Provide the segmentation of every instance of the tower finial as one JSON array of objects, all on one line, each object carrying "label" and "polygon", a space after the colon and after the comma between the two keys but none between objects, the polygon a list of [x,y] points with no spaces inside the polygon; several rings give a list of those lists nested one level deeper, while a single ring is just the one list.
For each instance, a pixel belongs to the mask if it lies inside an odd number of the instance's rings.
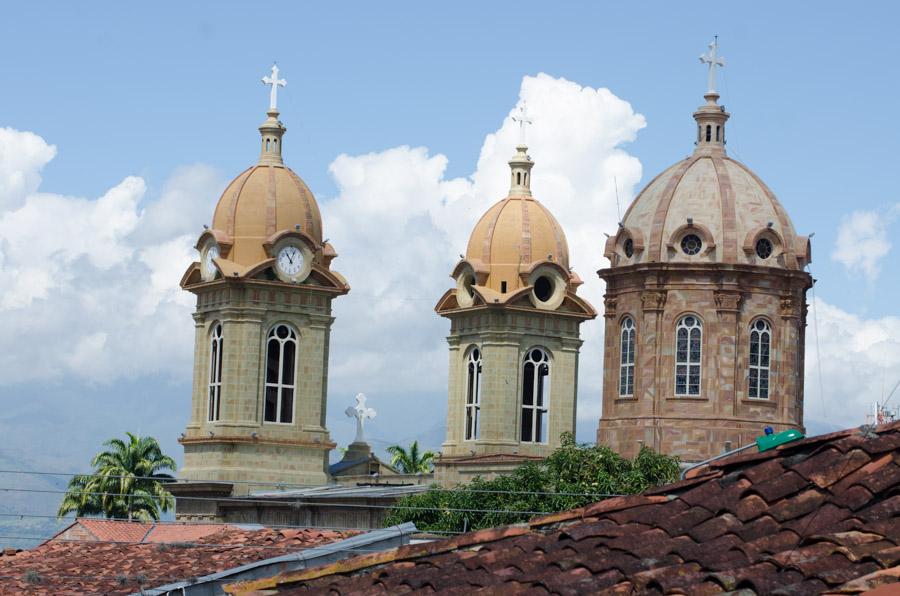
[{"label": "tower finial", "polygon": [[263,84],[271,86],[270,95],[270,103],[269,112],[277,111],[277,90],[279,86],[285,87],[288,82],[284,79],[278,79],[279,70],[276,63],[273,63],[271,70],[271,76],[264,76],[262,79]]},{"label": "tower finial", "polygon": [[261,153],[258,165],[283,166],[282,151],[282,139],[286,129],[278,118],[279,114],[277,107],[277,90],[279,86],[284,87],[288,83],[283,79],[279,79],[279,70],[276,63],[272,65],[271,76],[262,77],[262,83],[271,86],[270,95],[270,104],[267,114],[267,118],[259,128],[262,137]]},{"label": "tower finial", "polygon": [[699,57],[700,62],[708,65],[708,89],[707,94],[713,94],[717,93],[716,88],[716,67],[725,67],[725,59],[718,55],[717,34],[709,45],[709,51]]},{"label": "tower finial", "polygon": [[519,146],[526,146],[526,126],[533,124],[533,121],[527,111],[527,103],[524,99],[519,107],[517,115],[512,116],[513,121],[517,122],[519,126],[520,131]]}]

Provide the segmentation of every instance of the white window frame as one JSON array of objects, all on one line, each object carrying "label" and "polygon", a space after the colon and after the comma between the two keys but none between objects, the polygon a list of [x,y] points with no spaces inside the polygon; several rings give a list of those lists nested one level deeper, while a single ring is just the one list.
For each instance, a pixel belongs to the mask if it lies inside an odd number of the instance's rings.
[{"label": "white window frame", "polygon": [[[263,400],[263,424],[274,424],[293,425],[296,420],[296,408],[298,399],[297,388],[299,349],[298,333],[294,327],[285,323],[279,323],[272,326],[266,336],[265,343],[266,347],[263,373],[265,377]],[[270,344],[275,339],[278,343],[278,377],[276,382],[270,382],[268,376],[268,368]],[[285,362],[284,361],[285,347],[287,343],[294,343],[293,384],[284,383]],[[292,391],[291,419],[288,423],[281,419],[282,399],[285,388]],[[266,406],[268,393],[270,388],[276,388],[275,420],[267,420],[266,415]],[[286,328],[289,332],[285,338],[278,337],[277,330],[282,327]]]},{"label": "white window frame", "polygon": [[636,328],[634,320],[631,316],[625,316],[620,323],[620,345],[619,394],[620,397],[634,397],[634,391],[635,356],[636,338]]},{"label": "white window frame", "polygon": [[[757,400],[766,401],[770,400],[771,377],[772,333],[771,325],[766,319],[758,318],[751,323],[749,332],[748,371],[748,398]],[[763,364],[763,346],[764,340],[767,349],[765,355],[765,364]],[[756,365],[753,356],[754,343],[756,344]],[[762,330],[757,328],[760,322],[763,326]],[[761,383],[765,377],[765,388]],[[756,375],[756,380],[754,384],[754,371]],[[757,335],[755,343],[753,335]],[[764,388],[764,395],[761,394]]]},{"label": "white window frame", "polygon": [[[703,330],[703,323],[701,318],[692,314],[688,314],[681,317],[678,321],[675,331],[675,396],[682,397],[700,397],[702,393]],[[685,332],[686,346],[683,359],[679,353],[679,341],[682,330]],[[679,392],[679,377],[684,374],[683,390]],[[696,358],[693,358],[692,342],[697,341]],[[696,384],[691,384],[690,380],[695,375],[697,380]],[[679,373],[680,367],[684,367],[684,373]],[[688,321],[694,323],[688,326]]]},{"label": "white window frame", "polygon": [[208,389],[207,394],[208,398],[207,417],[207,422],[216,422],[220,420],[221,416],[222,367],[223,332],[222,323],[216,322],[212,327],[210,333],[210,364],[208,380]]},{"label": "white window frame", "polygon": [[[519,431],[520,443],[548,444],[549,439],[551,384],[552,363],[550,352],[542,347],[533,347],[527,350],[522,361],[522,391],[520,397],[521,406]],[[525,370],[530,365],[534,367],[535,372],[532,376],[532,383],[531,390],[532,404],[525,404],[525,395],[527,388]],[[524,424],[526,411],[531,411],[531,440],[525,440],[522,425]],[[541,433],[536,432],[539,428],[537,422],[540,416],[544,423],[540,427]],[[539,375],[541,365],[546,367],[546,375]],[[537,361],[534,357],[535,352],[542,356]],[[539,405],[537,400],[540,394],[543,403]],[[541,435],[545,436],[543,441]]]},{"label": "white window frame", "polygon": [[481,351],[477,346],[473,346],[468,352],[466,360],[466,392],[464,426],[464,441],[478,440],[480,433],[480,415],[482,388],[482,382],[483,360]]}]

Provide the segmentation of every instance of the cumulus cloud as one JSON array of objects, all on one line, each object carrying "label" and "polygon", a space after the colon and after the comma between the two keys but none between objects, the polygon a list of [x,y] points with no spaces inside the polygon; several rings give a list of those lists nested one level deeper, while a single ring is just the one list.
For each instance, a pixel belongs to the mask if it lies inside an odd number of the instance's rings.
[{"label": "cumulus cloud", "polygon": [[[599,307],[602,303],[603,284],[595,274],[605,238],[599,233],[616,229],[615,177],[623,200],[627,202],[641,176],[640,162],[621,148],[645,125],[645,119],[607,89],[594,89],[543,74],[523,78],[518,101],[506,115],[498,115],[498,128],[484,139],[475,171],[467,178],[445,179],[447,160],[444,155],[432,155],[424,148],[400,147],[366,155],[337,157],[330,169],[340,191],[333,200],[322,203],[327,234],[342,256],[333,265],[350,280],[352,294],[335,302],[337,321],[332,339],[331,400],[363,390],[376,398],[411,392],[430,395],[428,404],[414,403],[408,407],[427,409],[431,417],[446,412],[447,322],[432,312],[437,299],[453,284],[448,276],[460,253],[465,253],[468,237],[478,218],[495,202],[506,196],[509,186],[509,161],[519,140],[518,126],[510,118],[524,100],[534,121],[526,135],[535,164],[532,186],[535,196],[554,213],[567,233],[574,268],[586,282],[578,292]],[[582,356],[580,416],[596,420],[599,415],[602,351],[601,326],[595,321],[582,326],[586,341]]]},{"label": "cumulus cloud", "polygon": [[886,212],[870,211],[856,211],[844,218],[839,228],[835,247],[832,253],[832,259],[842,264],[850,273],[860,273],[870,282],[875,281],[880,273],[881,261],[890,251],[892,244],[888,237],[888,229],[900,211],[900,204]]},{"label": "cumulus cloud", "polygon": [[[891,389],[900,379],[900,317],[892,316],[865,318],[845,311],[820,299],[811,306],[807,330],[805,401],[806,420],[833,421],[842,428],[864,423],[874,403],[883,400]],[[894,395],[891,404],[900,404],[900,395]]]},{"label": "cumulus cloud", "polygon": [[0,128],[0,153],[18,157],[0,166],[0,276],[6,280],[0,298],[0,385],[78,377],[91,382],[108,383],[120,378],[159,372],[188,375],[191,362],[190,298],[177,287],[181,274],[193,257],[191,246],[197,235],[184,233],[191,227],[197,231],[210,215],[216,191],[223,185],[206,165],[179,169],[167,183],[159,196],[148,200],[145,180],[131,175],[96,199],[91,199],[38,192],[39,172],[56,152],[37,135]]}]

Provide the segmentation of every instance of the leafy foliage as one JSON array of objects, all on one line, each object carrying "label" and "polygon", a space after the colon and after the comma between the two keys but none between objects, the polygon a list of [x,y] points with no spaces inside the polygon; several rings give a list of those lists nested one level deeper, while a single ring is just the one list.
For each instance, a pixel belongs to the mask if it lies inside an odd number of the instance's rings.
[{"label": "leafy foliage", "polygon": [[576,443],[571,433],[563,433],[561,446],[542,462],[524,464],[508,475],[502,475],[490,480],[478,478],[449,490],[432,487],[428,492],[403,498],[388,514],[386,524],[393,525],[409,521],[424,531],[465,531],[523,522],[538,514],[556,512],[583,506],[617,494],[637,494],[651,487],[678,480],[679,460],[643,447],[634,460],[629,461],[605,446]]},{"label": "leafy foliage", "polygon": [[401,472],[406,474],[427,473],[431,472],[433,468],[433,460],[436,454],[430,450],[426,450],[420,454],[418,441],[414,441],[410,446],[409,451],[398,445],[394,445],[387,447],[387,452],[392,455],[391,465],[396,468]]},{"label": "leafy foliage", "polygon": [[95,455],[91,462],[93,473],[89,475],[76,475],[70,481],[57,515],[61,517],[73,511],[78,516],[93,515],[103,515],[109,518],[135,519],[144,521],[159,520],[160,514],[174,508],[174,498],[164,487],[164,482],[174,477],[162,470],[175,470],[176,462],[170,457],[163,454],[157,440],[152,437],[142,437],[127,433],[128,440],[110,439],[103,444],[107,449]]}]

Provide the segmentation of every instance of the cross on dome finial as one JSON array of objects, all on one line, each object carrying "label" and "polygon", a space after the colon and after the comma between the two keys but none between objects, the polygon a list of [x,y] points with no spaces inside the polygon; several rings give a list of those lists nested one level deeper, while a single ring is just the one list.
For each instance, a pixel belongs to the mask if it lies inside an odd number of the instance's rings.
[{"label": "cross on dome finial", "polygon": [[357,405],[349,407],[345,410],[345,414],[349,417],[356,419],[357,427],[354,443],[365,443],[364,430],[364,419],[374,419],[376,416],[376,410],[366,407],[366,396],[362,393],[358,393],[355,399]]},{"label": "cross on dome finial", "polygon": [[708,89],[707,94],[716,94],[716,67],[725,67],[725,59],[718,56],[718,47],[717,36],[715,36],[713,41],[709,45],[709,50],[706,54],[702,54],[699,58],[700,62],[708,65]]},{"label": "cross on dome finial", "polygon": [[277,88],[280,86],[285,87],[288,82],[284,79],[278,79],[279,70],[276,64],[274,62],[271,71],[271,76],[264,76],[262,79],[263,84],[271,86],[270,97],[270,104],[269,111],[277,111]]},{"label": "cross on dome finial", "polygon": [[527,111],[527,103],[524,99],[519,107],[517,115],[512,116],[512,120],[518,123],[520,132],[519,146],[526,146],[526,126],[534,123]]}]

